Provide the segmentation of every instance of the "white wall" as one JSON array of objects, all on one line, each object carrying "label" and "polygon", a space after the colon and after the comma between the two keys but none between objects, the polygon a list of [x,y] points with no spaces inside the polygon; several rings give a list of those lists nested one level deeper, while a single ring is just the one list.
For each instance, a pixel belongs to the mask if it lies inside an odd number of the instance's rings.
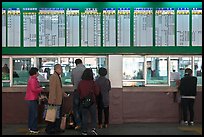
[{"label": "white wall", "polygon": [[109,55],[108,58],[108,62],[109,68],[108,66],[109,80],[110,78],[112,88],[122,88],[122,67],[123,69],[122,64],[122,55]]}]

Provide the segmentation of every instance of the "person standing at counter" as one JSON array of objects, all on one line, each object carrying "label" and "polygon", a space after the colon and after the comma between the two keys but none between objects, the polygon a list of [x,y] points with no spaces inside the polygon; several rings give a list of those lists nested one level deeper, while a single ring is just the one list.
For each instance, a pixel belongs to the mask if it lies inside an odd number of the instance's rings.
[{"label": "person standing at counter", "polygon": [[91,119],[91,126],[92,128],[91,133],[94,135],[98,135],[98,133],[96,131],[97,120],[96,117],[96,96],[100,95],[99,94],[99,88],[95,81],[94,81],[92,69],[88,68],[86,68],[83,73],[82,76],[82,80],[79,82],[77,90],[78,91],[80,96],[80,100],[82,101],[84,97],[91,94],[93,98],[93,104],[88,107],[84,107],[81,102],[80,105],[82,117],[82,135],[88,135],[88,123],[89,115],[90,113]]},{"label": "person standing at counter", "polygon": [[62,105],[63,97],[67,97],[67,94],[63,91],[62,86],[61,78],[60,76],[62,73],[62,68],[60,64],[56,64],[54,67],[54,73],[50,76],[49,83],[49,92],[48,105],[53,105],[57,106],[57,111],[58,111],[55,122],[48,122],[46,127],[45,132],[48,134],[53,134],[63,132],[60,128],[61,120],[62,114],[61,116],[62,110]]},{"label": "person standing at counter", "polygon": [[37,130],[38,116],[38,98],[39,92],[40,94],[43,90],[43,89],[40,85],[38,81],[37,76],[39,75],[38,73],[38,69],[36,67],[32,67],[29,71],[29,75],[30,75],[27,85],[26,94],[24,99],[28,101],[28,124],[29,132],[32,133],[39,133],[38,128]]},{"label": "person standing at counter", "polygon": [[77,91],[78,84],[81,80],[81,77],[85,69],[86,69],[84,65],[83,64],[81,59],[76,59],[75,61],[76,67],[72,70],[71,75],[71,80],[74,88],[73,99],[73,111],[74,115],[75,123],[76,124],[75,129],[79,129],[81,126],[81,118],[80,109],[79,105],[80,107],[80,102],[79,93]]},{"label": "person standing at counter", "polygon": [[[183,78],[181,79],[180,84],[178,87],[178,89],[180,92],[181,100],[181,104],[183,116],[184,124],[187,125],[194,125],[194,105],[195,97],[197,93],[197,78],[193,76],[192,75],[192,70],[190,68],[186,68],[185,70],[185,74]],[[188,122],[187,118],[188,116],[188,109],[190,113],[190,121]]]},{"label": "person standing at counter", "polygon": [[98,127],[101,128],[103,127],[102,124],[103,112],[104,110],[104,126],[105,128],[107,128],[109,123],[109,92],[111,89],[111,85],[110,80],[105,77],[107,74],[107,69],[105,68],[99,68],[99,74],[100,76],[97,80],[96,78],[96,82],[99,87],[100,92],[98,98],[97,104],[98,112]]}]

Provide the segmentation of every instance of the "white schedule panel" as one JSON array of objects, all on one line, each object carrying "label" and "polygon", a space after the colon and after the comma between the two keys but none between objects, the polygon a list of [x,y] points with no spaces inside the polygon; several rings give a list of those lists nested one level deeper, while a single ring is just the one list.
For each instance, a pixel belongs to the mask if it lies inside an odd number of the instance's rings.
[{"label": "white schedule panel", "polygon": [[202,8],[193,8],[192,11],[192,46],[202,46]]},{"label": "white schedule panel", "polygon": [[86,11],[81,13],[81,46],[87,47],[85,46],[90,46],[94,47],[101,46],[101,13],[97,11],[97,8],[87,8],[84,10]]},{"label": "white schedule panel", "polygon": [[134,8],[134,46],[153,46],[153,9],[151,8]]},{"label": "white schedule panel", "polygon": [[118,8],[118,28],[117,32],[118,30],[117,37],[118,35],[117,42],[119,47],[126,46],[130,46],[130,8]]},{"label": "white schedule panel", "polygon": [[6,47],[6,9],[2,8],[2,47]]},{"label": "white schedule panel", "polygon": [[103,11],[103,46],[106,47],[115,47],[116,45],[116,9],[114,8],[104,8]]},{"label": "white schedule panel", "polygon": [[190,13],[189,8],[178,8],[177,11],[177,34],[176,32],[177,38],[177,46],[189,46],[189,41],[190,37],[188,36],[190,36],[189,32],[190,32],[189,20],[190,16],[189,18]]},{"label": "white schedule panel", "polygon": [[23,8],[23,32],[24,38],[23,36],[24,43],[24,47],[36,47],[36,20],[37,8]]},{"label": "white schedule panel", "polygon": [[174,8],[157,8],[155,12],[155,46],[175,46],[175,13]]},{"label": "white schedule panel", "polygon": [[18,8],[9,8],[7,14],[7,26],[8,24],[7,29],[8,27],[7,38],[8,42],[7,46],[10,47],[20,47],[20,38],[21,34],[20,27],[21,26],[20,23],[20,9]]},{"label": "white schedule panel", "polygon": [[65,46],[65,13],[64,8],[40,8],[39,11],[39,46],[42,47],[54,47]]},{"label": "white schedule panel", "polygon": [[79,46],[79,9],[69,8],[67,8],[66,11],[66,46],[73,46],[71,47]]}]

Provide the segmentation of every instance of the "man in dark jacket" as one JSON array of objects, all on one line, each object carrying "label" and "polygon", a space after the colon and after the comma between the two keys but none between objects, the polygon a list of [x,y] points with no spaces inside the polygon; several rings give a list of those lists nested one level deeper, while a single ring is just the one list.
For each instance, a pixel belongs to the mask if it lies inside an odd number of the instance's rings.
[{"label": "man in dark jacket", "polygon": [[[185,74],[183,78],[181,79],[180,84],[178,88],[179,92],[180,90],[181,100],[181,104],[183,115],[184,124],[186,125],[191,124],[189,125],[193,125],[194,124],[193,119],[194,121],[194,105],[195,97],[197,93],[197,78],[193,76],[192,75],[192,70],[190,68],[186,68],[188,69],[185,69]],[[188,122],[187,117],[188,109],[190,113],[190,120],[188,124]]]}]

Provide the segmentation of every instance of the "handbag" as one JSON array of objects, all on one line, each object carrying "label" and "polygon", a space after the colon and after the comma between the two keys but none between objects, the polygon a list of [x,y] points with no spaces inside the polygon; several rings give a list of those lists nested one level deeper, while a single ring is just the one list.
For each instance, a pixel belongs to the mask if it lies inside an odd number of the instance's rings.
[{"label": "handbag", "polygon": [[89,94],[83,98],[82,99],[81,101],[82,107],[87,108],[89,108],[94,102],[93,91],[91,91],[93,90],[89,91]]},{"label": "handbag", "polygon": [[57,107],[52,105],[48,105],[47,112],[46,111],[45,121],[54,122],[55,122],[57,113]]},{"label": "handbag", "polygon": [[86,108],[88,108],[94,103],[93,98],[93,96],[91,92],[90,94],[84,97],[81,102],[83,107]]}]

